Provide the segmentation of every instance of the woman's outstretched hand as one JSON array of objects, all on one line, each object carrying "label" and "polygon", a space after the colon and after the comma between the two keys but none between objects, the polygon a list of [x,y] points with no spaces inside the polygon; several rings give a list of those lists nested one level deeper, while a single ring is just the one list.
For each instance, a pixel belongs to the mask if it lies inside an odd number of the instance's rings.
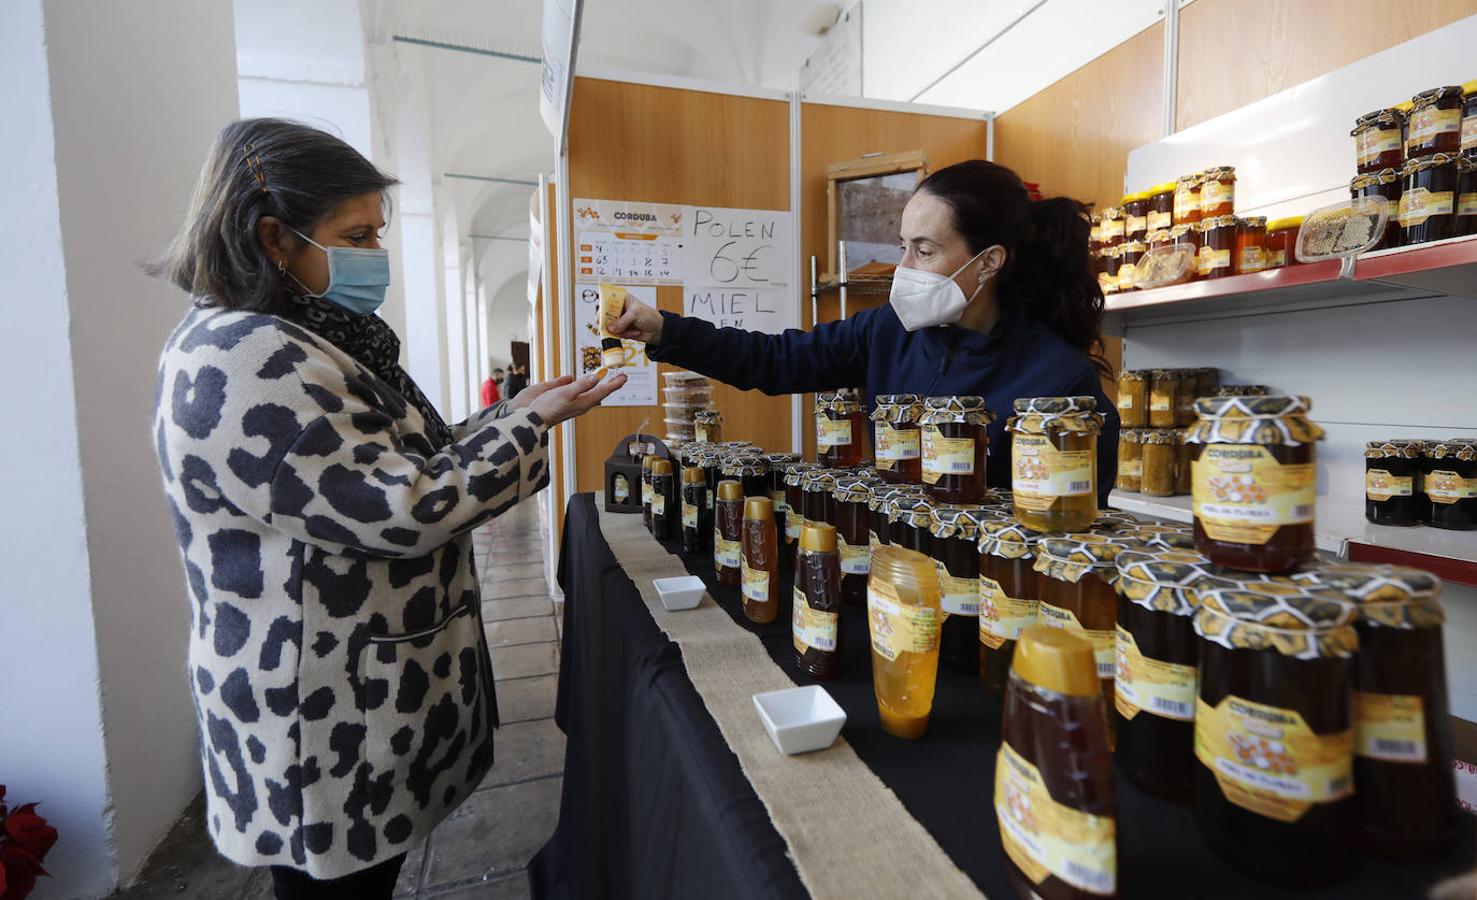
[{"label": "woman's outstretched hand", "polygon": [[514,409],[528,408],[539,415],[550,426],[580,415],[599,405],[603,399],[625,384],[628,376],[619,373],[603,382],[594,374],[576,379],[568,375],[532,385],[520,392],[511,402]]},{"label": "woman's outstretched hand", "polygon": [[607,329],[612,335],[621,338],[652,344],[659,343],[662,332],[663,319],[659,311],[633,297],[628,295],[621,316]]}]

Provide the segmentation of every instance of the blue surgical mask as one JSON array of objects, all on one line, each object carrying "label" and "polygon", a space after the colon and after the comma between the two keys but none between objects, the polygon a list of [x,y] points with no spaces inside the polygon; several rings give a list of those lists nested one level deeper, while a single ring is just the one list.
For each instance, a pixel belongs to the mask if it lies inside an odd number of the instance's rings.
[{"label": "blue surgical mask", "polygon": [[333,246],[325,247],[293,228],[294,233],[325,252],[329,267],[329,284],[321,294],[306,293],[306,286],[293,275],[293,280],[305,289],[305,296],[320,297],[337,305],[354,315],[367,315],[376,311],[384,302],[386,290],[390,282],[389,256],[387,250]]}]

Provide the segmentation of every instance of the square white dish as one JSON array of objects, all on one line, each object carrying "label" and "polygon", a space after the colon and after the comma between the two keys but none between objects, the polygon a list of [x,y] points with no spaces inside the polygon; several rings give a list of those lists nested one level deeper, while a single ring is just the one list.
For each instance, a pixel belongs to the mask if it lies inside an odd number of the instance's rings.
[{"label": "square white dish", "polygon": [[811,685],[753,695],[754,704],[766,730],[777,748],[784,754],[793,755],[825,749],[834,742],[846,720],[846,713],[823,688],[817,685]]},{"label": "square white dish", "polygon": [[692,609],[699,605],[705,592],[704,582],[696,576],[688,575],[677,577],[653,579],[653,586],[657,591],[664,609],[671,611]]}]

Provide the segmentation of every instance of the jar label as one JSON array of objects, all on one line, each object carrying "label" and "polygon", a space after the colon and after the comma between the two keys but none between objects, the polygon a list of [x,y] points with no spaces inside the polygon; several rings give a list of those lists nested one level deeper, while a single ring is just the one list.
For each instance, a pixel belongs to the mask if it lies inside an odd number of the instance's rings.
[{"label": "jar label", "polygon": [[936,484],[944,475],[965,476],[974,474],[975,441],[971,438],[955,438],[943,436],[938,426],[931,425],[922,427],[922,480],[928,484]]},{"label": "jar label", "polygon": [[1098,277],[1100,288],[1104,293],[1110,293],[1118,290],[1118,280],[1116,276],[1105,273],[1099,273]]},{"label": "jar label", "polygon": [[1143,656],[1132,633],[1118,625],[1116,632],[1116,661],[1115,706],[1122,717],[1132,720],[1140,711],[1176,721],[1193,721],[1197,696],[1197,670],[1195,666],[1167,662]]},{"label": "jar label", "polygon": [[939,610],[929,606],[903,605],[894,586],[884,580],[871,579],[868,586],[867,599],[870,636],[873,651],[888,661],[895,661],[900,653],[937,653],[939,642]]},{"label": "jar label", "polygon": [[706,506],[710,514],[714,509],[714,505],[715,499],[713,491],[705,491]]},{"label": "jar label", "polygon": [[838,545],[841,573],[852,575],[867,575],[870,571],[870,547],[866,545],[853,545],[848,542],[838,532]]},{"label": "jar label", "polygon": [[1127,215],[1125,219],[1125,235],[1133,235],[1147,231],[1148,221],[1146,216]]},{"label": "jar label", "polygon": [[785,522],[785,533],[787,542],[792,543],[799,539],[802,530],[805,523],[804,518],[797,514],[787,515]]},{"label": "jar label", "polygon": [[1117,402],[1117,407],[1122,410],[1131,410],[1133,407],[1133,396],[1132,392],[1125,390],[1121,390],[1118,395]]},{"label": "jar label", "polygon": [[1461,137],[1460,150],[1465,151],[1471,149],[1477,149],[1477,114],[1465,116],[1461,124]]},{"label": "jar label", "polygon": [[1355,755],[1395,763],[1424,763],[1428,760],[1422,698],[1416,695],[1400,695],[1356,692],[1354,697],[1355,739]]},{"label": "jar label", "polygon": [[629,485],[628,481],[624,475],[617,474],[614,479],[614,496],[617,503],[623,503],[627,501],[629,497]]},{"label": "jar label", "polygon": [[643,505],[651,505],[653,492],[651,483],[643,478],[641,494]]},{"label": "jar label", "polygon": [[1038,622],[1038,604],[1036,600],[1020,599],[1009,597],[997,581],[982,575],[978,578],[979,600],[979,631],[982,644],[992,649],[998,649],[1008,640],[1018,640],[1022,629]]},{"label": "jar label", "polygon": [[792,618],[793,643],[797,653],[804,653],[807,648],[825,652],[834,652],[837,648],[838,625],[839,617],[837,613],[820,611],[811,607],[804,593],[798,586],[793,589]]},{"label": "jar label", "polygon": [[1202,275],[1214,270],[1224,268],[1231,268],[1231,254],[1229,249],[1215,249],[1209,246],[1204,246],[1199,249],[1197,260],[1197,270]]},{"label": "jar label", "polygon": [[1192,466],[1192,511],[1207,535],[1214,540],[1250,545],[1266,545],[1280,526],[1313,523],[1316,493],[1314,464],[1281,464],[1266,446],[1209,444]]},{"label": "jar label", "polygon": [[1117,285],[1119,290],[1129,290],[1135,286],[1137,279],[1137,268],[1134,263],[1125,261],[1120,265],[1117,276]]},{"label": "jar label", "polygon": [[1405,191],[1401,196],[1398,208],[1398,221],[1401,226],[1407,228],[1423,224],[1431,217],[1437,215],[1451,215],[1454,210],[1454,193],[1450,191],[1433,192],[1422,186]]},{"label": "jar label", "polygon": [[1049,510],[1056,498],[1092,494],[1094,489],[1095,454],[1089,450],[1059,451],[1047,436],[1017,432],[1013,441],[1013,499],[1017,506],[1028,511],[1041,512]]},{"label": "jar label", "polygon": [[1264,817],[1292,823],[1302,817],[1314,804],[1337,801],[1353,794],[1352,762],[1354,745],[1354,728],[1326,735],[1314,733],[1297,711],[1248,701],[1230,694],[1213,707],[1197,697],[1194,736],[1196,757],[1215,777],[1227,801]]},{"label": "jar label", "polygon": [[1200,195],[1198,191],[1190,188],[1177,188],[1174,198],[1174,220],[1181,222],[1187,221],[1192,215],[1200,210]]},{"label": "jar label", "polygon": [[1262,247],[1254,246],[1241,247],[1239,258],[1239,272],[1246,273],[1261,271],[1267,267],[1266,254]]},{"label": "jar label", "polygon": [[726,540],[715,526],[714,536],[715,546],[715,570],[721,570],[725,568],[739,568],[741,563],[741,555],[740,542],[736,540]]},{"label": "jar label", "polygon": [[1412,496],[1414,491],[1414,480],[1412,476],[1396,476],[1384,469],[1368,469],[1365,474],[1366,497],[1370,500],[1383,502],[1395,497]]},{"label": "jar label", "polygon": [[850,418],[833,419],[825,415],[818,415],[816,419],[816,441],[819,446],[824,447],[846,446],[852,444],[852,426]]},{"label": "jar label", "polygon": [[1358,163],[1361,167],[1375,163],[1382,154],[1401,149],[1401,132],[1400,128],[1384,129],[1371,129],[1360,132],[1356,137],[1356,152]]},{"label": "jar label", "polygon": [[660,493],[653,493],[651,500],[651,511],[653,516],[665,515],[665,496]]},{"label": "jar label", "polygon": [[1452,504],[1462,500],[1477,497],[1477,478],[1465,478],[1457,472],[1449,470],[1436,470],[1426,475],[1423,481],[1424,491],[1433,503]]},{"label": "jar label", "polygon": [[1126,475],[1132,477],[1141,477],[1143,469],[1142,458],[1126,460],[1119,459],[1118,472],[1119,476]]},{"label": "jar label", "polygon": [[894,428],[890,423],[878,422],[875,430],[876,448],[876,464],[879,469],[893,470],[898,461],[916,459],[921,457],[920,432],[917,427],[901,428]]},{"label": "jar label", "polygon": [[1432,142],[1440,135],[1448,133],[1459,133],[1462,129],[1462,110],[1457,108],[1445,109],[1429,107],[1411,113],[1409,124],[1408,147],[1418,147]]},{"label": "jar label", "polygon": [[1468,192],[1459,195],[1457,206],[1457,216],[1470,216],[1477,215],[1477,192]]},{"label": "jar label", "polygon": [[1287,265],[1287,253],[1285,249],[1280,249],[1273,251],[1267,251],[1267,268],[1279,268]]},{"label": "jar label", "polygon": [[716,437],[710,430],[710,426],[704,423],[699,423],[694,426],[695,441],[700,442],[716,442]]},{"label": "jar label", "polygon": [[941,612],[950,615],[977,616],[979,611],[977,577],[958,577],[949,574],[945,565],[935,559],[935,566],[941,589]]},{"label": "jar label", "polygon": [[698,526],[698,509],[696,505],[684,501],[681,506],[682,527],[696,529]]},{"label": "jar label", "polygon": [[1147,222],[1147,227],[1150,232],[1169,229],[1172,225],[1172,217],[1170,212],[1166,211],[1152,211],[1148,213]]},{"label": "jar label", "polygon": [[1217,180],[1209,179],[1202,184],[1200,194],[1200,207],[1203,213],[1209,213],[1214,211],[1222,205],[1234,205],[1234,183],[1227,184]]},{"label": "jar label", "polygon": [[789,513],[789,507],[786,498],[786,492],[783,490],[778,490],[770,489],[769,494],[774,512],[779,513]]},{"label": "jar label", "polygon": [[1125,232],[1125,223],[1123,219],[1119,218],[1113,219],[1106,219],[1102,222],[1101,229],[1101,240],[1105,243],[1115,239],[1123,237]]},{"label": "jar label", "polygon": [[1066,806],[1053,799],[1038,769],[1004,741],[997,754],[994,801],[1001,841],[1006,854],[1028,880],[1039,885],[1051,875],[1088,894],[1114,895],[1116,887],[1116,855],[1115,820],[1109,816],[1098,816]]},{"label": "jar label", "polygon": [[771,578],[770,573],[762,569],[751,568],[746,555],[741,561],[741,593],[744,599],[753,603],[767,603],[770,598]]},{"label": "jar label", "polygon": [[1172,392],[1166,391],[1151,391],[1149,403],[1149,410],[1162,412],[1174,409],[1174,396]]},{"label": "jar label", "polygon": [[1117,667],[1116,648],[1116,633],[1112,630],[1091,630],[1083,627],[1075,614],[1070,610],[1041,601],[1038,605],[1040,614],[1040,624],[1064,630],[1088,641],[1092,646],[1098,675],[1101,680],[1114,679]]}]

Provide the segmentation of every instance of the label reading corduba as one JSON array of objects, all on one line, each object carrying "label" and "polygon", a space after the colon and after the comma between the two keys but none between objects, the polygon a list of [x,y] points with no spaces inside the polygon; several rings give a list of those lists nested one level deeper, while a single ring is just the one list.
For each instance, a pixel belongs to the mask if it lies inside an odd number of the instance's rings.
[{"label": "label reading corduba", "polygon": [[934,560],[935,568],[941,589],[941,612],[952,615],[977,616],[979,611],[977,577],[959,577],[950,575],[944,563]]},{"label": "label reading corduba", "polygon": [[1412,113],[1409,121],[1408,146],[1416,146],[1428,143],[1441,134],[1461,132],[1463,126],[1461,109],[1438,109],[1433,106]]},{"label": "label reading corduba", "polygon": [[1467,479],[1457,472],[1450,470],[1437,470],[1426,475],[1423,482],[1424,491],[1433,503],[1451,504],[1461,500],[1477,497],[1477,478]]},{"label": "label reading corduba", "polygon": [[1268,448],[1258,445],[1209,444],[1192,464],[1193,513],[1208,536],[1213,540],[1252,545],[1266,544],[1282,525],[1312,523],[1315,509],[1315,466],[1311,464],[1281,464]]},{"label": "label reading corduba", "polygon": [[900,653],[928,653],[937,651],[939,639],[939,612],[932,607],[907,605],[902,604],[895,588],[887,582],[874,579],[869,582],[867,596],[869,631],[873,651],[888,661],[895,661]]},{"label": "label reading corduba", "polygon": [[1426,763],[1427,751],[1422,698],[1414,695],[1398,695],[1354,692],[1355,742],[1355,755],[1388,762],[1405,763]]},{"label": "label reading corduba", "polygon": [[892,471],[900,461],[920,458],[922,452],[920,430],[916,427],[898,429],[885,422],[879,422],[875,428],[876,448],[876,468]]},{"label": "label reading corduba", "polygon": [[936,484],[944,475],[964,476],[974,474],[974,453],[975,443],[972,438],[956,438],[944,436],[938,426],[931,425],[922,427],[922,478],[925,483]]},{"label": "label reading corduba", "polygon": [[681,510],[682,524],[684,528],[696,529],[698,526],[698,509],[696,505],[684,501],[681,505]]},{"label": "label reading corduba", "polygon": [[994,804],[1003,848],[1014,864],[1034,884],[1040,884],[1051,875],[1088,894],[1114,895],[1116,882],[1115,820],[1111,817],[1094,815],[1066,806],[1052,798],[1038,768],[1005,742],[997,753]]},{"label": "label reading corduba", "polygon": [[747,558],[743,558],[740,565],[741,571],[741,593],[745,600],[754,603],[765,603],[770,601],[771,576],[767,571],[750,567]]},{"label": "label reading corduba", "polygon": [[1116,672],[1116,636],[1113,630],[1092,630],[1084,628],[1077,617],[1072,611],[1042,601],[1038,604],[1040,624],[1050,627],[1059,628],[1086,640],[1092,645],[1097,672],[1100,679],[1113,679]]},{"label": "label reading corduba", "polygon": [[1383,153],[1396,150],[1401,148],[1401,132],[1399,128],[1390,129],[1367,129],[1356,136],[1356,154],[1359,165],[1364,166],[1375,162]]},{"label": "label reading corduba", "polygon": [[740,542],[736,540],[727,540],[722,537],[716,526],[714,531],[715,549],[715,570],[720,570],[724,568],[739,568],[741,563],[741,553]]},{"label": "label reading corduba", "polygon": [[997,581],[982,575],[978,578],[979,598],[979,630],[981,643],[993,649],[998,649],[1008,640],[1018,640],[1022,629],[1038,622],[1038,601],[1009,597]]},{"label": "label reading corduba", "polygon": [[866,545],[852,545],[838,534],[838,547],[840,562],[840,569],[843,575],[867,575],[870,571],[870,548]]},{"label": "label reading corduba", "polygon": [[807,648],[832,653],[837,648],[838,614],[834,612],[826,612],[815,610],[810,606],[804,592],[797,586],[793,589],[792,606],[792,631],[794,647],[798,653],[803,653]]},{"label": "label reading corduba", "polygon": [[1297,711],[1252,702],[1230,694],[1213,707],[1197,697],[1195,723],[1195,751],[1197,759],[1211,771],[1227,801],[1262,816],[1290,823],[1300,818],[1315,804],[1336,801],[1353,794],[1352,764],[1354,729],[1326,735],[1315,734]]},{"label": "label reading corduba", "polygon": [[1367,469],[1365,475],[1366,495],[1368,499],[1381,502],[1397,497],[1412,496],[1414,489],[1414,480],[1412,476],[1397,476],[1384,469]]},{"label": "label reading corduba", "polygon": [[1015,504],[1032,512],[1048,511],[1058,497],[1092,494],[1095,456],[1090,450],[1063,451],[1056,448],[1047,436],[1017,432],[1013,442],[1013,495]]},{"label": "label reading corduba", "polygon": [[817,415],[816,420],[816,436],[817,444],[823,447],[844,446],[852,444],[852,428],[850,418],[833,419],[825,415]]},{"label": "label reading corduba", "polygon": [[1432,215],[1448,215],[1453,213],[1455,196],[1452,191],[1433,192],[1422,186],[1405,191],[1400,197],[1398,209],[1398,221],[1401,226],[1409,228],[1425,223]]},{"label": "label reading corduba", "polygon": [[1133,635],[1119,625],[1116,632],[1116,657],[1115,706],[1125,719],[1132,719],[1141,712],[1179,721],[1193,721],[1197,693],[1197,671],[1195,666],[1171,663],[1146,657],[1141,653]]}]

